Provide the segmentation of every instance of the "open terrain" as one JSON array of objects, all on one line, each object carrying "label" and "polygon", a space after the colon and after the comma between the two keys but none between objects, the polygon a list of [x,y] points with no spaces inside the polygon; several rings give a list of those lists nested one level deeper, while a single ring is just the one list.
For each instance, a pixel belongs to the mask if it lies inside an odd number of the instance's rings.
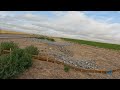
[{"label": "open terrain", "polygon": [[[120,50],[104,48],[100,48],[98,47],[85,44],[74,43],[72,42],[66,41],[62,39],[58,38],[54,38],[55,40],[55,42],[50,41],[42,39],[32,38],[28,38],[21,35],[22,36],[17,35],[16,36],[12,35],[8,35],[4,34],[6,35],[0,35],[0,42],[7,41],[13,41],[18,44],[21,48],[23,48],[27,46],[32,45],[36,46],[41,51],[39,52],[46,53],[44,54],[48,56],[46,57],[52,56],[56,60],[64,62],[64,63],[76,65],[77,67],[85,69],[89,69],[94,70],[94,69],[101,70],[108,70],[119,69],[120,67]],[[18,77],[15,79],[120,79],[120,71],[112,73],[111,75],[109,74],[97,73],[85,72],[77,71],[71,68],[69,72],[65,72],[64,69],[64,65],[54,63],[38,60],[33,60],[33,66],[27,70],[22,74]],[[39,55],[43,56],[45,55],[40,53]],[[2,37],[6,37],[7,38],[2,38]],[[21,38],[18,38],[16,37],[20,37]],[[11,37],[13,38],[8,38]],[[73,63],[70,63],[71,62]]]}]

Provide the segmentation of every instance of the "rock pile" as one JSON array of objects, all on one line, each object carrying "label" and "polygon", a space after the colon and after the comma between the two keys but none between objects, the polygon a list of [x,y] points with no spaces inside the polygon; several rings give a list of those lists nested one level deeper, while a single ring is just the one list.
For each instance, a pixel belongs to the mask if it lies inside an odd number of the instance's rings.
[{"label": "rock pile", "polygon": [[39,39],[33,38],[28,38],[28,40],[32,40],[33,41],[46,43],[50,46],[56,47],[54,48],[57,50],[51,50],[53,49],[48,50],[47,54],[48,53],[51,57],[52,56],[57,60],[65,63],[68,64],[81,68],[86,69],[97,69],[98,67],[95,63],[94,61],[90,60],[80,60],[79,57],[76,61],[75,58],[71,57],[73,56],[73,53],[72,53],[63,46],[65,46],[74,45],[71,43],[63,43],[53,42],[46,40]]}]

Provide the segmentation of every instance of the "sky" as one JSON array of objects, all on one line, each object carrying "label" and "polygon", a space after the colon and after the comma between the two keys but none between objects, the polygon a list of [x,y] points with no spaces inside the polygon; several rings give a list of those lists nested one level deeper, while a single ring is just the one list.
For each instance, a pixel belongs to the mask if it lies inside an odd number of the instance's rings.
[{"label": "sky", "polygon": [[0,28],[3,29],[14,31],[18,31],[36,34],[46,35],[50,36],[59,37],[63,37],[76,39],[80,39],[94,41],[110,43],[120,44],[120,11],[0,11]]}]

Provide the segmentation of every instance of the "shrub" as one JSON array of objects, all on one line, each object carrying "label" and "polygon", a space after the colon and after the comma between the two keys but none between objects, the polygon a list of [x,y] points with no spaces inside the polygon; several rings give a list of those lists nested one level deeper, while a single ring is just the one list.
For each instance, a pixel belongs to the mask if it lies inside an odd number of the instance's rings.
[{"label": "shrub", "polygon": [[70,68],[69,66],[65,65],[64,66],[64,70],[65,72],[69,72]]},{"label": "shrub", "polygon": [[15,49],[11,52],[12,53],[8,55],[4,55],[0,56],[0,79],[9,79],[14,77],[18,75],[26,69],[30,67],[32,64],[32,56],[24,51],[23,49]]},{"label": "shrub", "polygon": [[54,39],[50,38],[46,39],[50,41],[56,41]]},{"label": "shrub", "polygon": [[27,68],[32,65],[32,61],[31,63],[32,59],[32,55],[28,53],[25,52],[24,49],[16,49],[12,51],[11,56],[12,58],[16,60],[17,58],[19,60],[19,64],[25,67],[26,68]]},{"label": "shrub", "polygon": [[30,46],[29,46],[24,49],[26,53],[28,53],[34,55],[38,55],[39,51],[37,47],[35,47],[32,45]]},{"label": "shrub", "polygon": [[1,42],[0,47],[1,52],[3,50],[10,50],[10,47],[13,51],[13,49],[18,48],[18,45],[15,43],[11,41],[12,42]]},{"label": "shrub", "polygon": [[44,37],[37,37],[37,39],[47,39]]},{"label": "shrub", "polygon": [[45,39],[51,41],[56,41],[52,38],[51,38],[44,36],[35,37],[38,39]]}]

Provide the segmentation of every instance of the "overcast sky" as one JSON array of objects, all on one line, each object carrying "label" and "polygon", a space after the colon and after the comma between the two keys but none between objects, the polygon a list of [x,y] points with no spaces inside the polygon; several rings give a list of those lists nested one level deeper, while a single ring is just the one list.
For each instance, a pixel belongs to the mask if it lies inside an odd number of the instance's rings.
[{"label": "overcast sky", "polygon": [[36,34],[48,35],[58,37],[66,37],[80,39],[91,40],[103,42],[114,43],[120,44],[120,11],[0,11],[0,28],[14,31],[18,31],[27,32],[31,33]]}]

